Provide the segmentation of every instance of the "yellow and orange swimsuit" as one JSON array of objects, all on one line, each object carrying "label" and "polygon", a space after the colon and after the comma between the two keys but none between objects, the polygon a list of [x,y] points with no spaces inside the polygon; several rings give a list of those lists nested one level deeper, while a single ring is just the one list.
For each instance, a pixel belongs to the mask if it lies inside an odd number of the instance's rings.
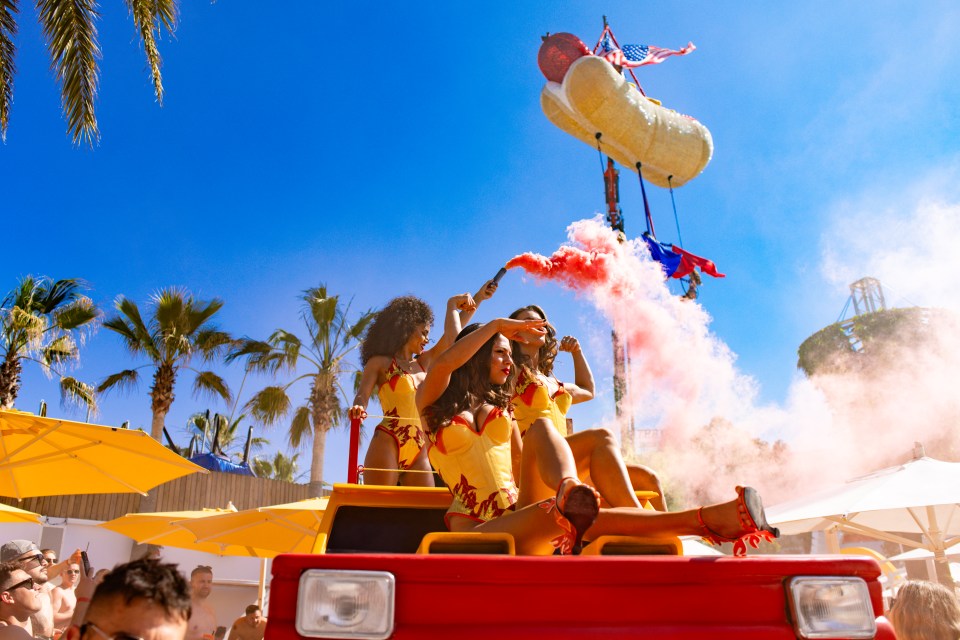
[{"label": "yellow and orange swimsuit", "polygon": [[521,368],[518,377],[514,394],[512,398],[514,416],[517,421],[521,435],[525,434],[534,421],[539,418],[548,418],[562,436],[567,437],[566,414],[572,403],[572,396],[564,387],[563,383],[557,381],[558,387],[557,391],[551,396],[545,384],[535,375],[529,375],[526,369]]},{"label": "yellow and orange swimsuit", "polygon": [[429,461],[439,473],[453,495],[453,501],[445,517],[448,528],[451,516],[461,516],[480,523],[496,518],[513,509],[518,497],[518,490],[512,475],[511,446],[512,419],[498,408],[493,408],[478,432],[457,415],[433,436],[428,451]]},{"label": "yellow and orange swimsuit", "polygon": [[398,470],[410,469],[425,443],[425,435],[421,426],[415,400],[416,389],[413,376],[400,368],[394,358],[386,374],[386,381],[380,387],[377,392],[385,417],[381,423],[377,425],[376,430],[386,433],[396,441],[398,449]]}]

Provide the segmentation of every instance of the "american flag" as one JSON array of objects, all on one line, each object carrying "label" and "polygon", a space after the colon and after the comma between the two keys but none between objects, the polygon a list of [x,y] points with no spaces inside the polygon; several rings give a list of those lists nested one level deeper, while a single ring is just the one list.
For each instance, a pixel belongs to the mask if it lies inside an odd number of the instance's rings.
[{"label": "american flag", "polygon": [[609,36],[605,36],[601,46],[601,52],[604,58],[612,64],[622,67],[629,68],[661,63],[668,57],[678,55],[685,55],[697,49],[692,42],[678,50],[671,50],[649,45],[624,45],[620,50],[613,44]]}]

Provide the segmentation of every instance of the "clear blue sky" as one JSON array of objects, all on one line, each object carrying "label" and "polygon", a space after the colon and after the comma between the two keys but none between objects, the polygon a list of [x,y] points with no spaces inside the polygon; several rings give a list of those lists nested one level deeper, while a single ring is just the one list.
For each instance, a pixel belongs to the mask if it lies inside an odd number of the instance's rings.
[{"label": "clear blue sky", "polygon": [[[132,22],[120,0],[105,0],[99,29],[103,53],[98,114],[102,140],[95,149],[75,148],[66,136],[58,95],[31,5],[21,9],[14,105],[6,145],[0,146],[1,214],[5,236],[0,288],[8,291],[24,273],[83,278],[92,285],[92,298],[107,309],[120,293],[144,304],[151,293],[171,284],[226,301],[220,326],[234,334],[262,338],[279,326],[300,333],[298,292],[321,283],[367,309],[405,292],[423,296],[439,312],[448,295],[477,287],[510,257],[527,250],[550,254],[565,238],[565,226],[604,209],[597,153],[550,125],[539,109],[543,80],[535,62],[541,34],[569,30],[593,46],[606,13],[620,41],[677,48],[693,40],[698,51],[637,72],[648,94],[704,123],[714,136],[715,156],[702,175],[676,192],[685,249],[712,258],[728,278],[707,281],[700,301],[713,318],[712,330],[738,357],[737,368],[759,384],[759,403],[782,404],[795,377],[796,348],[805,337],[837,319],[846,299],[846,283],[870,274],[896,285],[888,294],[894,304],[941,304],[953,294],[928,271],[903,275],[871,273],[873,238],[885,235],[907,244],[919,239],[910,208],[923,196],[955,207],[960,94],[960,10],[952,2],[741,4],[707,2],[507,3],[374,3],[353,8],[327,3],[184,2],[177,37],[162,39],[165,106],[157,106]],[[602,397],[572,414],[581,426],[600,420],[612,410],[606,330],[594,307],[551,284],[538,285],[512,272],[477,318],[504,315],[523,303],[541,302],[562,332],[580,336],[590,349]],[[93,382],[132,364],[113,334],[102,329],[83,348],[78,377]],[[136,394],[104,397],[98,422],[149,427],[148,378]],[[58,415],[56,385],[28,365],[18,407],[33,411],[42,397]],[[624,171],[620,192],[629,236],[643,231],[641,198],[634,176]],[[225,407],[191,399],[187,380],[181,379],[167,425],[179,437],[187,417],[197,409]],[[661,241],[676,241],[669,194],[652,187],[652,206]],[[345,480],[345,437],[328,439],[325,480]],[[237,365],[221,369],[236,389],[242,373]],[[264,435],[281,444],[286,432],[279,426]],[[845,251],[826,271],[825,252]],[[957,257],[937,267],[956,273]]]}]

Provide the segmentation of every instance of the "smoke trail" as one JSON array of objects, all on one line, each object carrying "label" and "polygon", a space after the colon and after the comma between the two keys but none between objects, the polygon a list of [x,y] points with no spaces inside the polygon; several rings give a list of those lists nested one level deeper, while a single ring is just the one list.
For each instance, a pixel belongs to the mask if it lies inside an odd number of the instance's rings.
[{"label": "smoke trail", "polygon": [[[872,347],[887,365],[864,371],[816,376],[795,381],[783,406],[757,404],[757,381],[737,371],[731,350],[709,330],[710,317],[700,305],[670,294],[658,263],[652,262],[641,240],[620,242],[599,218],[574,223],[567,229],[570,243],[548,257],[528,253],[510,260],[508,267],[522,267],[537,278],[550,279],[586,297],[606,318],[628,346],[629,361],[627,410],[633,414],[638,429],[661,429],[661,451],[648,461],[666,477],[669,491],[690,503],[727,498],[734,484],[751,484],[763,490],[769,502],[791,498],[821,485],[836,482],[903,459],[915,438],[923,438],[950,454],[956,436],[944,436],[946,423],[960,424],[960,396],[950,388],[960,369],[960,331],[936,331],[913,343]],[[767,442],[771,433],[782,434],[785,441]],[[621,425],[608,425],[617,433]]]}]

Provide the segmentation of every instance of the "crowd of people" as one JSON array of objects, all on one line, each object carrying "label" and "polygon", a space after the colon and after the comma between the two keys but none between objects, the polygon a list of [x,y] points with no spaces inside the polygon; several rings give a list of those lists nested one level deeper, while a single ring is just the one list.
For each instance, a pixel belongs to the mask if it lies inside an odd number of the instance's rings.
[{"label": "crowd of people", "polygon": [[189,580],[176,565],[151,556],[119,565],[109,570],[88,571],[79,550],[60,562],[55,551],[41,548],[29,540],[11,540],[0,546],[0,640],[30,639],[101,640],[263,640],[267,623],[259,605],[251,603],[229,628],[220,625],[215,609],[209,601],[213,585],[213,569],[202,564],[191,570]]}]

